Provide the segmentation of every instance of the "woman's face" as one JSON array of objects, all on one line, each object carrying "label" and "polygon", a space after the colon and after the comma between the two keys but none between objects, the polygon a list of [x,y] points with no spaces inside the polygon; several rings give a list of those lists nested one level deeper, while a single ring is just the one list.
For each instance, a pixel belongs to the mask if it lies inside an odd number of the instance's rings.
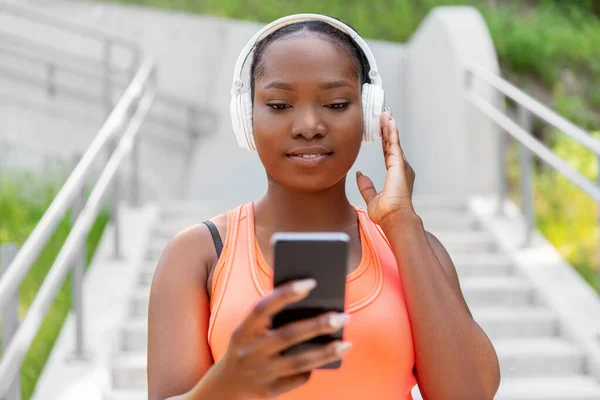
[{"label": "woman's face", "polygon": [[363,119],[359,76],[349,54],[335,44],[312,35],[279,40],[270,44],[263,54],[264,73],[255,83],[253,115],[253,127],[258,154],[270,178],[285,186],[298,191],[320,191],[330,188],[343,179],[355,161],[361,145],[363,129]]}]

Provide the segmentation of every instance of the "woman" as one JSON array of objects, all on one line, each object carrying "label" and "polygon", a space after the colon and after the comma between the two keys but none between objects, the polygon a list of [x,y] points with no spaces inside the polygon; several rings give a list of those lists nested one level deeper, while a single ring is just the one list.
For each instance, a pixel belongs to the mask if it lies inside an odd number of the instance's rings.
[{"label": "woman", "polygon": [[[239,140],[257,151],[268,178],[268,190],[262,198],[213,218],[212,223],[195,225],[177,234],[167,246],[159,262],[152,285],[149,309],[148,373],[149,399],[217,399],[240,400],[277,397],[285,400],[310,399],[411,399],[411,389],[417,382],[425,399],[439,400],[493,399],[500,380],[497,356],[487,336],[474,321],[461,292],[455,268],[444,246],[425,229],[412,204],[412,189],[415,176],[402,151],[396,124],[388,110],[378,115],[387,174],[383,190],[378,194],[370,178],[357,172],[357,185],[367,205],[367,212],[349,203],[345,191],[346,176],[356,159],[365,133],[362,95],[375,75],[369,74],[370,66],[364,51],[333,19],[322,19],[288,24],[271,32],[256,44],[251,66],[250,125],[240,139],[240,121],[234,121]],[[277,231],[345,231],[351,238],[345,314],[327,314],[270,330],[270,317],[287,305],[305,297],[316,284],[309,279],[272,289],[270,237]],[[295,355],[279,355],[282,349],[315,336],[339,330],[344,325],[344,342],[337,342]],[[343,357],[341,369],[330,371],[313,369]],[[220,239],[225,238],[221,252]]]}]

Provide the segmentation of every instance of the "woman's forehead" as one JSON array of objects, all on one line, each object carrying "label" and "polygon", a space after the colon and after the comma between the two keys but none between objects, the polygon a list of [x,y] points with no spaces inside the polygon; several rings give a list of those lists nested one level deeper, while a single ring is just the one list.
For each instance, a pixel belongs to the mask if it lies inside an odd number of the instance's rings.
[{"label": "woman's forehead", "polygon": [[350,54],[342,46],[315,35],[302,36],[280,39],[270,44],[264,53],[261,62],[263,70],[257,80],[305,80],[310,78],[321,79],[327,77],[327,79],[345,79],[351,81],[358,80],[358,72]]}]

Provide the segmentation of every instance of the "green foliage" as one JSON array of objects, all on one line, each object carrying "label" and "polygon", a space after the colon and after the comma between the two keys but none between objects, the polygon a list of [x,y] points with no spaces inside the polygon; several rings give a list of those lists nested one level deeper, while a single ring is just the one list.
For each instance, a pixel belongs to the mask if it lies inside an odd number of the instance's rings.
[{"label": "green foliage", "polygon": [[[42,216],[57,192],[57,185],[34,179],[31,175],[13,176],[0,173],[0,244],[10,242],[16,243],[20,247],[25,241]],[[25,356],[21,370],[22,399],[26,400],[31,397],[37,381],[49,356],[55,341],[71,308],[72,282],[72,275],[70,271],[49,310],[29,350]],[[69,212],[61,221],[19,287],[19,313],[22,319],[26,313],[70,231],[71,215]],[[89,265],[109,218],[108,211],[102,211],[90,231],[87,242],[87,267]]]},{"label": "green foliage", "polygon": [[[538,193],[536,200],[536,206],[539,210],[537,221],[538,228],[559,251],[582,275],[600,293],[600,229],[598,223],[598,208],[596,203],[580,189],[561,175],[547,169],[538,174],[536,181],[536,189]],[[576,170],[591,181],[595,181],[598,174],[598,163],[595,155],[573,140],[558,132],[553,132],[555,136],[553,149],[556,154],[566,161]],[[600,131],[594,135],[600,140]]]}]

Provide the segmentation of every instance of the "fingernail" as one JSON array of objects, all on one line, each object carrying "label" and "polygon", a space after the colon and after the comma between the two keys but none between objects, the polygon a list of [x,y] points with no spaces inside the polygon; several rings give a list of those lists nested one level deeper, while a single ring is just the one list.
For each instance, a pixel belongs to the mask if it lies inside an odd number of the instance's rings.
[{"label": "fingernail", "polygon": [[363,176],[362,172],[360,171],[356,171],[357,178],[358,177]]},{"label": "fingernail", "polygon": [[348,321],[349,317],[347,314],[343,313],[336,313],[338,314],[333,314],[330,318],[329,323],[332,328],[337,329],[341,328],[344,324]]},{"label": "fingernail", "polygon": [[392,117],[392,112],[390,108],[389,107],[385,107],[385,111],[389,116],[391,120]]},{"label": "fingernail", "polygon": [[300,294],[306,293],[315,288],[317,283],[316,280],[312,279],[304,279],[306,280],[301,280],[297,281],[292,284],[292,289],[295,293]]},{"label": "fingernail", "polygon": [[349,342],[337,342],[335,345],[335,350],[337,354],[341,356],[342,355],[352,347],[352,344]]}]

